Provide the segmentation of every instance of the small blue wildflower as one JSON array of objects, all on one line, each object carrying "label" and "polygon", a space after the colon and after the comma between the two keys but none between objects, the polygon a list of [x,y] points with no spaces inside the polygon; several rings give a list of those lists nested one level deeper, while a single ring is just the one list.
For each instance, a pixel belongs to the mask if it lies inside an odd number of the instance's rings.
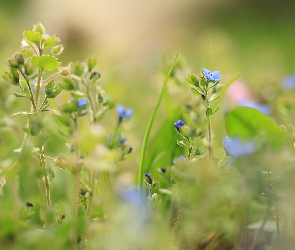
[{"label": "small blue wildflower", "polygon": [[185,161],[186,160],[185,156],[181,155],[179,158],[180,161]]},{"label": "small blue wildflower", "polygon": [[132,152],[133,150],[133,149],[130,145],[129,149],[128,154]]},{"label": "small blue wildflower", "polygon": [[253,100],[240,100],[238,104],[239,106],[248,107],[255,109],[267,115],[270,113],[270,110],[268,106],[263,104],[261,104]]},{"label": "small blue wildflower", "polygon": [[172,165],[175,165],[177,161],[182,161],[180,162],[186,161],[186,157],[182,155],[180,155],[178,159],[174,159],[172,163],[174,164]]},{"label": "small blue wildflower", "polygon": [[143,175],[149,180],[147,181],[151,184],[153,181],[150,174],[146,173]]},{"label": "small blue wildflower", "polygon": [[117,113],[119,117],[119,122],[123,122],[121,121],[125,118],[130,118],[132,116],[133,112],[133,110],[129,108],[130,109],[124,109],[126,108],[122,105],[119,105],[117,108]]},{"label": "small blue wildflower", "polygon": [[286,77],[285,77],[282,82],[282,89],[285,91],[289,91],[295,88],[295,75],[290,75]]},{"label": "small blue wildflower", "polygon": [[80,107],[78,108],[88,105],[88,100],[86,99],[80,99],[79,101],[78,99],[77,106],[78,107]]},{"label": "small blue wildflower", "polygon": [[184,126],[184,122],[181,120],[180,120],[175,123],[174,124],[175,127],[178,132],[180,132],[180,127]]},{"label": "small blue wildflower", "polygon": [[220,81],[221,79],[220,71],[215,71],[211,72],[211,71],[205,68],[203,68],[203,72],[205,76],[208,81],[214,81],[216,83]]},{"label": "small blue wildflower", "polygon": [[[146,204],[146,202],[145,195],[139,195],[138,191],[136,187],[131,186],[126,189],[123,189],[119,190],[119,196],[123,201],[137,209],[140,209],[140,208],[145,206]],[[137,210],[139,211],[141,210]]]},{"label": "small blue wildflower", "polygon": [[225,137],[223,140],[223,144],[225,151],[227,155],[235,157],[239,157],[244,155],[248,155],[254,153],[255,151],[255,146],[253,142],[251,141],[242,141],[240,138],[236,137],[235,138]]},{"label": "small blue wildflower", "polygon": [[125,118],[130,118],[132,116],[133,112],[133,110],[131,109],[126,109],[125,112],[124,116],[125,114]]},{"label": "small blue wildflower", "polygon": [[120,144],[124,144],[127,140],[127,138],[123,138],[121,134],[115,133],[114,134],[109,136],[108,141],[108,142],[111,147],[116,146],[120,146]]},{"label": "small blue wildflower", "polygon": [[160,168],[160,170],[162,173],[166,173],[166,168]]},{"label": "small blue wildflower", "polygon": [[123,105],[119,105],[117,108],[117,113],[119,116],[123,116],[125,111],[125,109]]}]

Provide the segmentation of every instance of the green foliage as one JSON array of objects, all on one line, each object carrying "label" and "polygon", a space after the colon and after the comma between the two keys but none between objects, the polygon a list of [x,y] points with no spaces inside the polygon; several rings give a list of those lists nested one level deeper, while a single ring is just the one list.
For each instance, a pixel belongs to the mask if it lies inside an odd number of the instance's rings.
[{"label": "green foliage", "polygon": [[[117,104],[117,99],[109,95],[100,82],[105,79],[96,69],[102,63],[92,58],[82,62],[72,62],[62,68],[58,57],[64,49],[59,38],[48,34],[41,23],[37,23],[32,29],[24,31],[21,49],[7,60],[7,69],[1,78],[6,82],[0,84],[0,199],[1,207],[0,218],[1,230],[0,237],[1,249],[209,249],[262,249],[266,245],[274,248],[282,243],[285,249],[294,249],[285,243],[293,240],[294,223],[294,144],[294,128],[291,117],[295,109],[292,92],[273,99],[271,117],[252,108],[236,107],[228,111],[224,117],[215,113],[225,114],[221,101],[226,105],[225,92],[237,78],[238,73],[223,85],[219,71],[212,72],[205,68],[197,74],[187,74],[187,65],[179,59],[177,53],[166,74],[162,88],[143,137],[137,140],[128,132],[138,130],[138,121],[129,121],[134,110],[118,104],[115,116],[112,110]],[[233,145],[221,145],[224,125]],[[163,97],[166,105],[165,109],[160,109]],[[279,120],[287,121],[284,126],[277,125]],[[265,98],[268,88],[260,95]],[[208,50],[204,60],[208,62]]]},{"label": "green foliage", "polygon": [[260,143],[265,144],[271,148],[279,148],[285,144],[286,140],[286,135],[281,129],[275,122],[274,120],[260,112],[252,108],[242,107],[238,107],[226,113],[225,122],[226,128],[229,135],[233,137],[239,137],[245,140],[252,140],[259,139]]},{"label": "green foliage", "polygon": [[33,66],[42,70],[51,71],[56,70],[60,65],[61,64],[56,57],[47,55],[43,55],[39,57],[33,56],[31,60],[32,66]]}]

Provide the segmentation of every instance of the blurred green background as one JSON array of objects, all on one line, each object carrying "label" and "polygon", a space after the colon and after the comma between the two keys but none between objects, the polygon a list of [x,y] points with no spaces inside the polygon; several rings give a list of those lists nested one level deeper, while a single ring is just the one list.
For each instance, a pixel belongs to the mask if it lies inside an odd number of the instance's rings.
[{"label": "blurred green background", "polygon": [[[253,97],[262,102],[271,102],[274,93],[285,76],[294,72],[295,58],[295,17],[293,11],[295,7],[295,1],[279,1],[187,0],[180,1],[172,0],[127,1],[109,0],[80,0],[53,0],[49,1],[35,0],[0,0],[0,71],[7,70],[6,61],[19,48],[23,30],[31,28],[38,21],[42,22],[49,34],[55,34],[60,37],[65,49],[59,60],[65,65],[72,61],[83,61],[90,57],[98,58],[98,70],[102,76],[100,83],[107,92],[116,99],[118,103],[134,109],[134,117],[129,126],[128,138],[138,156],[145,129],[159,94],[168,65],[178,50],[183,63],[191,66],[179,76],[180,83],[185,85],[185,74],[198,74],[201,70],[208,50],[209,52],[205,65],[212,70],[220,70],[225,84],[235,73],[240,73],[239,81],[249,86],[254,93]],[[182,103],[190,92],[184,92],[171,83],[170,90],[175,105]],[[162,107],[155,125],[160,125],[167,115]],[[221,110],[226,111],[231,103],[223,100]],[[224,135],[224,127],[220,126],[219,138]],[[218,116],[222,118],[223,112],[219,112]]]},{"label": "blurred green background", "polygon": [[[164,78],[163,72],[167,71],[167,66],[178,51],[183,62],[190,66],[186,73],[200,73],[207,50],[209,52],[206,66],[211,70],[220,70],[224,83],[240,71],[239,81],[245,83],[254,93],[255,98],[262,102],[269,102],[285,76],[295,72],[295,26],[295,1],[281,1],[187,0],[153,0],[145,1],[127,0],[123,1],[113,0],[63,0],[0,0],[0,72],[7,70],[6,60],[19,49],[23,30],[32,28],[38,21],[42,22],[48,33],[60,37],[65,49],[60,59],[63,65],[79,60],[83,61],[90,57],[98,58],[98,70],[102,76],[100,83],[109,94],[126,107],[134,109],[134,115],[126,127],[125,133],[134,149],[134,154],[129,157],[126,164],[134,159],[138,162],[141,144],[145,129],[160,92]],[[171,84],[169,88],[174,105],[181,105],[190,92]],[[15,135],[11,133],[0,141],[8,154],[19,145],[22,135]],[[223,124],[219,119],[219,124],[214,124],[213,129],[216,134],[217,145],[221,146],[221,138],[225,133]],[[155,125],[159,127],[167,116],[162,106]],[[116,120],[115,109],[112,115],[108,115],[105,124],[110,121],[110,131],[115,126]],[[221,103],[224,112],[231,104],[227,99]],[[60,184],[56,189],[62,189],[64,177],[55,183]],[[186,85],[183,73],[179,78],[181,84]],[[135,173],[139,164],[132,164]],[[219,111],[216,116],[220,118],[224,113]],[[17,144],[9,145],[9,141],[16,141]],[[216,194],[221,190],[216,184]],[[14,90],[12,86],[8,91],[7,95]],[[0,91],[7,91],[2,85]],[[231,193],[226,189],[223,194]],[[208,178],[209,187],[212,179]],[[22,107],[14,107],[17,111]],[[231,185],[230,190],[236,191]],[[55,137],[52,141],[59,141]],[[2,165],[10,165],[9,162]],[[236,193],[232,196],[240,196]]]},{"label": "blurred green background", "polygon": [[55,34],[61,38],[65,50],[60,59],[65,66],[69,61],[84,60],[89,57],[95,57],[99,60],[98,69],[102,75],[101,83],[108,92],[121,103],[134,109],[136,116],[136,131],[142,135],[160,89],[163,77],[162,72],[164,56],[170,62],[177,50],[191,67],[191,73],[198,73],[201,68],[203,59],[209,46],[209,59],[206,66],[213,70],[220,70],[224,79],[228,79],[237,72],[241,73],[240,79],[257,91],[264,85],[279,85],[284,76],[294,72],[295,52],[293,48],[295,43],[295,17],[293,11],[295,7],[295,1],[240,1],[226,0],[222,1],[212,0],[160,0],[139,1],[133,0],[122,1],[114,0],[86,0],[82,1],[74,0],[53,0],[49,1],[41,0],[0,0],[0,68],[3,72],[6,68],[5,62],[19,47],[23,29],[30,29],[38,21],[43,23],[49,34]]}]

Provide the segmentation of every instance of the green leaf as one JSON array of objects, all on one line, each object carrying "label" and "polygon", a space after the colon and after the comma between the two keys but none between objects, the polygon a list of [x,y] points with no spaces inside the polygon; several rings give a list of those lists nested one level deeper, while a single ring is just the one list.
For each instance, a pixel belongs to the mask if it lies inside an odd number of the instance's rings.
[{"label": "green leaf", "polygon": [[24,31],[23,35],[25,39],[29,42],[33,43],[37,45],[39,45],[40,42],[42,38],[42,34],[41,33],[30,30],[25,30],[27,31]]},{"label": "green leaf", "polygon": [[45,34],[45,29],[43,25],[39,22],[34,26],[33,31],[39,33],[43,35]]},{"label": "green leaf", "polygon": [[65,169],[66,167],[66,165],[64,161],[61,157],[58,157],[54,160],[53,165],[53,166],[61,169]]},{"label": "green leaf", "polygon": [[25,49],[21,49],[20,52],[27,58],[32,57],[34,54],[34,52],[30,50]]},{"label": "green leaf", "polygon": [[42,70],[51,71],[57,69],[61,64],[56,57],[52,56],[44,55],[39,57],[33,56],[31,60],[32,65]]},{"label": "green leaf", "polygon": [[59,38],[55,36],[50,36],[52,37],[47,38],[44,43],[44,49],[48,49],[52,48],[52,47],[60,42],[60,39]]},{"label": "green leaf", "polygon": [[47,98],[55,98],[62,90],[62,89],[55,85],[55,81],[53,80],[49,82],[45,87],[45,94]]},{"label": "green leaf", "polygon": [[206,116],[209,117],[212,115],[212,109],[209,107],[207,107],[206,112]]},{"label": "green leaf", "polygon": [[19,74],[17,70],[13,68],[11,68],[10,76],[11,74],[13,81],[13,83],[11,84],[18,85],[19,85]]},{"label": "green leaf", "polygon": [[220,94],[212,94],[209,100],[209,102],[212,102],[220,97]]},{"label": "green leaf", "polygon": [[46,95],[51,93],[54,89],[55,85],[55,81],[53,80],[49,82],[45,87],[45,93]]},{"label": "green leaf", "polygon": [[159,97],[156,105],[154,109],[151,117],[147,127],[143,141],[143,144],[141,152],[140,163],[137,182],[139,190],[140,190],[141,184],[142,184],[143,172],[145,156],[147,147],[148,141],[152,126],[158,110],[159,108],[164,95],[165,89],[166,91],[166,86],[167,84],[175,64],[176,60],[178,56],[178,54],[177,52],[172,63],[167,74]]},{"label": "green leaf", "polygon": [[234,137],[238,136],[242,139],[247,140],[253,140],[257,138],[261,140],[272,148],[276,148],[281,146],[285,143],[286,135],[274,121],[269,117],[257,110],[252,108],[246,107],[238,107],[233,109],[226,114],[225,121],[226,128],[229,136]]},{"label": "green leaf", "polygon": [[37,136],[40,132],[43,127],[43,125],[41,121],[38,119],[36,118],[32,121],[30,129],[30,134],[33,136]]},{"label": "green leaf", "polygon": [[12,84],[14,83],[14,81],[11,75],[12,74],[7,73],[9,72],[4,72],[3,76],[2,74],[2,79],[6,82]]},{"label": "green leaf", "polygon": [[215,109],[212,113],[212,115],[216,113],[219,109],[219,107]]},{"label": "green leaf", "polygon": [[30,92],[28,87],[24,87],[24,92],[26,96],[30,99],[31,97]]},{"label": "green leaf", "polygon": [[87,61],[88,71],[90,71],[96,66],[97,62],[97,60],[95,59],[88,59]]},{"label": "green leaf", "polygon": [[186,78],[187,83],[189,83],[191,85],[198,87],[199,85],[199,80],[196,75],[192,74],[190,76],[189,74]]},{"label": "green leaf", "polygon": [[203,93],[200,88],[190,85],[191,87],[191,92],[195,94],[203,95]]},{"label": "green leaf", "polygon": [[14,91],[14,93],[13,94],[17,97],[28,97],[25,95]]}]

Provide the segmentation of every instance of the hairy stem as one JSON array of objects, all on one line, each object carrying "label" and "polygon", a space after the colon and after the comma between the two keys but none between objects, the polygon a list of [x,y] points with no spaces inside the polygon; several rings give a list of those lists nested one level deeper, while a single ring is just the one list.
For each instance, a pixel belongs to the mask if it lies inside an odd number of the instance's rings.
[{"label": "hairy stem", "polygon": [[22,75],[25,80],[29,90],[31,103],[32,105],[33,110],[36,116],[37,110],[36,105],[33,94],[30,84],[28,79],[20,69],[21,76]]},{"label": "hairy stem", "polygon": [[39,68],[38,70],[38,74],[36,87],[35,102],[38,103],[39,96],[41,84],[42,73],[43,73]]},{"label": "hairy stem", "polygon": [[46,166],[44,154],[44,145],[40,150],[39,148],[40,165],[44,172],[44,181],[45,189],[46,201],[47,209],[50,210],[51,208],[51,198],[49,182]]},{"label": "hairy stem", "polygon": [[74,218],[76,218],[78,213],[78,207],[80,195],[80,170],[79,155],[79,151],[78,134],[77,136],[78,130],[78,124],[77,117],[74,118],[75,130],[75,162],[76,178],[76,182],[75,199],[74,208],[73,212]]},{"label": "hairy stem", "polygon": [[49,78],[44,81],[40,86],[41,88],[45,86],[55,77],[61,74],[60,70],[59,72],[57,72],[49,77]]},{"label": "hairy stem", "polygon": [[97,120],[96,116],[95,115],[96,112],[94,103],[93,102],[92,98],[90,94],[90,91],[89,86],[84,85],[86,86],[86,95],[89,100],[90,105],[92,112],[93,119],[93,123],[96,124]]}]

